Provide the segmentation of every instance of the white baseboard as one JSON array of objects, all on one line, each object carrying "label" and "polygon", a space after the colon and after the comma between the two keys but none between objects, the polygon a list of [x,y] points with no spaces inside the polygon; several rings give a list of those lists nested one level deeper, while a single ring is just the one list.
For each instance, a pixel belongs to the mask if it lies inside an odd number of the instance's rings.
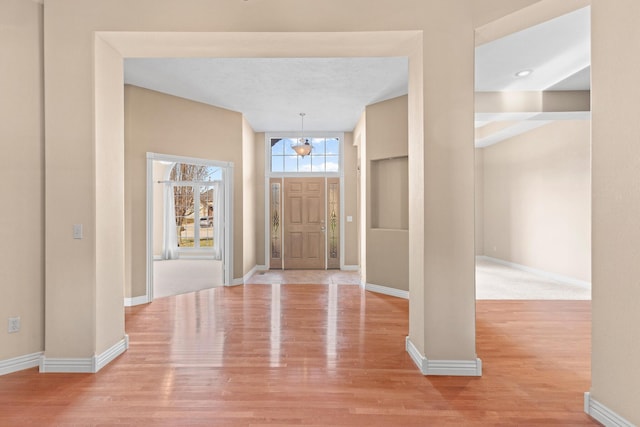
[{"label": "white baseboard", "polygon": [[527,272],[552,280],[568,284],[580,286],[591,290],[591,283],[586,281],[580,280],[575,278],[541,270],[523,265],[487,256],[477,256],[476,258],[496,263]]},{"label": "white baseboard", "polygon": [[125,297],[124,300],[124,307],[128,307],[146,304],[150,302],[147,295],[142,295],[144,296],[132,297]]},{"label": "white baseboard", "polygon": [[125,335],[123,339],[99,355],[95,355],[89,358],[47,358],[45,355],[41,356],[39,365],[41,373],[96,373],[113,360],[128,349],[129,341],[128,335]]},{"label": "white baseboard", "polygon": [[95,362],[94,366],[96,370],[93,372],[97,372],[100,370],[112,361],[117,357],[125,352],[129,347],[129,338],[127,334],[125,334],[122,340],[115,344],[104,352],[99,355],[94,356]]},{"label": "white baseboard", "polygon": [[39,369],[40,373],[94,373],[94,366],[95,362],[93,357],[87,358],[47,358],[46,356],[42,356],[40,362]]},{"label": "white baseboard", "polygon": [[389,287],[382,286],[368,283],[365,283],[363,287],[368,291],[374,292],[405,299],[409,299],[409,291],[401,290]]},{"label": "white baseboard", "polygon": [[268,269],[266,265],[256,265],[246,274],[241,278],[237,279],[233,279],[232,285],[235,286],[245,284],[256,272],[261,271],[267,271]]},{"label": "white baseboard", "polygon": [[360,266],[358,265],[343,265],[341,268],[342,271],[358,271],[360,270]]},{"label": "white baseboard", "polygon": [[423,375],[452,376],[473,376],[477,377],[482,376],[482,362],[478,357],[474,360],[430,360],[421,354],[408,337],[406,337],[406,350],[420,370]]},{"label": "white baseboard", "polygon": [[39,366],[39,362],[44,352],[39,352],[0,361],[0,376],[12,373],[31,368]]},{"label": "white baseboard", "polygon": [[604,425],[606,427],[635,427],[633,424],[614,412],[591,397],[589,392],[584,393],[584,411],[593,418]]}]

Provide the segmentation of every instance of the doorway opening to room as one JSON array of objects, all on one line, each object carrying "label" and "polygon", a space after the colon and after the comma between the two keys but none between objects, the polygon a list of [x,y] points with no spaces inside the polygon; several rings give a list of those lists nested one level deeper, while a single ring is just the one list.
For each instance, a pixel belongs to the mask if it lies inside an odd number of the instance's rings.
[{"label": "doorway opening to room", "polygon": [[342,250],[343,242],[341,227],[343,221],[342,204],[343,206],[342,143],[343,138],[341,134],[324,134],[303,139],[311,146],[311,151],[301,155],[294,150],[299,140],[293,137],[281,136],[267,136],[266,141],[267,198],[265,198],[266,225],[265,248],[269,268],[273,270],[319,270],[340,269],[343,264]]},{"label": "doorway opening to room", "polygon": [[147,235],[147,293],[150,301],[154,298],[176,295],[229,284],[230,244],[229,221],[231,204],[229,200],[232,165],[228,163],[149,153],[147,157],[147,222],[148,226]]},{"label": "doorway opening to room", "polygon": [[584,7],[492,40],[485,40],[476,47],[475,63],[476,123],[475,141],[476,295],[478,300],[589,300],[591,296],[591,252],[590,29],[590,7]]}]

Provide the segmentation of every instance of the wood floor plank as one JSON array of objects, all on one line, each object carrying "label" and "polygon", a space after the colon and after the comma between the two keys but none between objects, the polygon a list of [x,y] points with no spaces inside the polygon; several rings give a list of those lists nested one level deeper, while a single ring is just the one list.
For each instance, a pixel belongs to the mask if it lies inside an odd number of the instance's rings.
[{"label": "wood floor plank", "polygon": [[372,293],[352,285],[253,285],[214,289],[156,300],[151,304],[126,309],[126,329],[130,339],[130,349],[97,374],[39,374],[35,368],[0,377],[0,426],[123,426],[359,426],[493,426],[536,425],[578,426],[599,425],[583,413],[582,394],[590,388],[590,301],[478,301],[477,306],[477,347],[484,374],[482,378],[422,377],[403,347],[408,328],[408,301]]}]

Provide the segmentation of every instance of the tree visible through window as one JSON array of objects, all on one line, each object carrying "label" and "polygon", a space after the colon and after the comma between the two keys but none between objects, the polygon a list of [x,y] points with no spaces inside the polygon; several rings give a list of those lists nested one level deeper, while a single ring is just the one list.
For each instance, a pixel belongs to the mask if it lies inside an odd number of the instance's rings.
[{"label": "tree visible through window", "polygon": [[271,172],[323,173],[330,172],[338,172],[340,163],[340,140],[337,138],[310,138],[310,142],[312,146],[312,150],[310,154],[303,157],[298,155],[290,146],[296,142],[296,138],[271,138],[270,142],[271,146]]},{"label": "tree visible through window", "polygon": [[178,246],[182,248],[199,248],[212,247],[214,243],[214,204],[215,198],[213,181],[221,179],[221,168],[198,165],[177,163],[170,173],[170,180],[176,182],[173,186],[174,194],[175,214],[178,242]]}]

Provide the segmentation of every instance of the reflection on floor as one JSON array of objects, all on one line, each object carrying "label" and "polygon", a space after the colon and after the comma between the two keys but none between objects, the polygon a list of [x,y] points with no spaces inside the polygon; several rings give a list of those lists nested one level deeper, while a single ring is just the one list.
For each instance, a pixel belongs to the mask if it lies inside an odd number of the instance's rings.
[{"label": "reflection on floor", "polygon": [[355,271],[327,270],[269,270],[255,273],[247,282],[247,284],[337,284],[346,285],[351,284],[356,285],[360,284],[360,277],[359,272]]},{"label": "reflection on floor", "polygon": [[[476,262],[476,296],[478,300],[591,300],[591,287],[559,282],[531,273],[519,270],[481,258]],[[154,261],[154,298],[181,294],[223,285],[222,262],[210,260],[182,260]],[[270,270],[256,272],[245,284],[323,284],[360,285],[360,274],[356,271],[326,270]]]},{"label": "reflection on floor", "polygon": [[476,298],[482,300],[591,300],[591,287],[587,285],[571,284],[553,280],[531,273],[516,269],[484,259],[478,258],[476,262]]},{"label": "reflection on floor", "polygon": [[201,260],[180,259],[176,260],[158,260],[154,261],[154,298],[158,298],[197,291],[223,285],[222,261],[210,260]]},{"label": "reflection on floor", "polygon": [[262,285],[217,288],[159,299],[154,302],[125,309],[130,348],[97,374],[39,374],[36,367],[0,377],[0,426],[188,426],[195,427],[298,426],[401,427],[434,426],[598,426],[584,411],[583,392],[590,388],[590,303],[586,301],[478,301],[476,315],[476,350],[483,363],[483,378],[432,376],[422,375],[405,349],[405,339],[409,330],[409,301],[373,293],[351,285]]}]

